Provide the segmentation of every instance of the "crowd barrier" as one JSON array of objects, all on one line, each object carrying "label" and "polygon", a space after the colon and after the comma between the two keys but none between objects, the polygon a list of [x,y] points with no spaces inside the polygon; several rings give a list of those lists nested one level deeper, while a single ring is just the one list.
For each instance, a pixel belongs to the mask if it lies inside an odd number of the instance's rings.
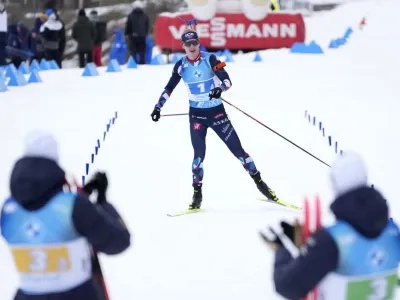
[{"label": "crowd barrier", "polygon": [[17,69],[14,64],[9,64],[3,67],[0,67],[0,92],[4,92],[8,91],[8,87],[21,87],[25,86],[29,84],[38,83],[42,82],[40,72],[50,70],[57,70],[60,68],[54,60],[49,61],[42,59],[40,63],[36,60],[33,60],[29,65],[23,61]]}]

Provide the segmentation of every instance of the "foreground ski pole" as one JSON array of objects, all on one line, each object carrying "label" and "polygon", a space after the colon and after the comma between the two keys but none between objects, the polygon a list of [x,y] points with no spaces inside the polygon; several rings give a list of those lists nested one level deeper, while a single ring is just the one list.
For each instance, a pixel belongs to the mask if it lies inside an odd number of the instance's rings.
[{"label": "foreground ski pole", "polygon": [[241,112],[264,127],[271,131],[288,142],[304,152],[320,162],[329,167],[331,166],[325,162],[309,152],[303,148],[299,146],[290,140],[280,134],[274,130],[264,124],[248,114],[237,107],[231,103],[226,100],[222,98],[221,98],[223,102],[227,103],[228,104]]},{"label": "foreground ski pole", "polygon": [[[92,268],[92,274],[95,280],[101,287],[103,291],[103,295],[105,300],[110,300],[108,290],[106,285],[105,280],[97,252],[93,247],[90,247],[91,252]],[[65,183],[70,191],[72,191],[72,187],[79,193],[84,193],[83,188],[78,183],[74,177],[67,179]]]},{"label": "foreground ski pole", "polygon": [[163,117],[170,116],[179,116],[188,115],[188,113],[179,113],[175,114],[164,114],[160,115]]},{"label": "foreground ski pole", "polygon": [[[314,205],[313,210],[311,210],[311,205],[307,198],[305,198],[304,203],[304,221],[302,229],[302,244],[306,243],[308,238],[316,231],[322,228],[321,213],[321,208],[320,199],[317,195]],[[318,289],[314,288],[309,294],[301,300],[318,300]],[[314,213],[314,217],[311,216],[311,211],[315,212]]]}]

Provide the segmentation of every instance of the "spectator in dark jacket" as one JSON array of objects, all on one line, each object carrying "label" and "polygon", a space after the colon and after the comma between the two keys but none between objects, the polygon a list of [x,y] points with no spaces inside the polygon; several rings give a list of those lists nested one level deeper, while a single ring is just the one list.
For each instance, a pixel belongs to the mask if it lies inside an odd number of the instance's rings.
[{"label": "spectator in dark jacket", "polygon": [[72,30],[72,37],[76,40],[77,44],[77,50],[79,58],[79,67],[84,68],[87,63],[93,62],[93,53],[94,43],[96,36],[96,31],[94,26],[91,21],[87,17],[84,9],[81,9],[78,14],[78,19],[74,24]]},{"label": "spectator in dark jacket", "polygon": [[102,66],[102,43],[106,40],[107,36],[107,23],[104,21],[100,21],[96,10],[92,10],[90,13],[89,17],[95,27],[96,31],[96,37],[94,42],[94,46],[93,55],[94,63],[98,66]]},{"label": "spectator in dark jacket", "polygon": [[0,2],[0,66],[5,65],[6,65],[6,48],[8,40],[7,37],[7,12],[4,4]]},{"label": "spectator in dark jacket", "polygon": [[60,16],[58,11],[54,10],[55,13],[57,17],[57,20],[61,22],[62,26],[62,28],[60,32],[59,52],[59,61],[57,61],[57,63],[61,69],[62,67],[62,63],[66,45],[66,39],[65,24],[62,20]]},{"label": "spectator in dark jacket", "polygon": [[62,23],[58,20],[56,15],[53,10],[50,9],[46,11],[46,15],[48,19],[41,27],[40,32],[44,47],[45,51],[45,55],[47,60],[55,60],[56,62],[60,61],[60,55],[59,48],[61,36],[62,27],[63,27]]},{"label": "spectator in dark jacket", "polygon": [[144,12],[141,6],[135,2],[134,7],[132,11],[128,16],[126,23],[125,30],[125,35],[129,45],[131,56],[138,62],[137,55],[140,54],[140,59],[138,63],[145,64],[146,50],[146,38],[148,34],[149,30],[149,18]]},{"label": "spectator in dark jacket", "polygon": [[23,60],[25,59],[18,54],[21,52],[21,44],[19,39],[18,36],[17,24],[9,24],[8,27],[7,49],[8,56],[11,58],[11,63],[18,69]]},{"label": "spectator in dark jacket", "polygon": [[[10,185],[11,195],[5,202],[1,211],[1,232],[12,251],[17,271],[21,276],[20,286],[14,300],[105,300],[92,274],[91,253],[92,249],[111,255],[118,254],[126,250],[130,245],[130,233],[114,207],[105,199],[108,182],[105,173],[97,173],[94,177],[84,188],[85,194],[66,191],[65,173],[58,164],[58,147],[54,138],[49,134],[39,133],[30,136],[27,140],[25,154],[15,164],[11,174]],[[97,203],[93,205],[86,195],[97,190]]]},{"label": "spectator in dark jacket", "polygon": [[40,29],[43,24],[46,20],[47,19],[43,13],[38,17],[35,20],[34,26],[31,32],[31,36],[30,47],[31,50],[34,55],[31,59],[31,61],[35,59],[40,62],[45,56],[44,51],[44,47],[43,42],[40,36]]},{"label": "spectator in dark jacket", "polygon": [[30,47],[29,42],[30,44],[30,33],[28,29],[22,22],[18,22],[17,25],[17,33],[20,44],[20,49],[23,51],[30,51]]}]

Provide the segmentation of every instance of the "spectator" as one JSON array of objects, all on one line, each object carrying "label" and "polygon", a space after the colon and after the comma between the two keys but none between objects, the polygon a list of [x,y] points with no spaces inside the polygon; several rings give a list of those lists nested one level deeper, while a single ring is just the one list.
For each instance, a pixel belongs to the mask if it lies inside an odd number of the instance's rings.
[{"label": "spectator", "polygon": [[4,4],[0,2],[0,66],[5,65],[6,65],[6,55],[7,37],[7,12]]},{"label": "spectator", "polygon": [[24,61],[23,56],[22,58],[20,54],[21,52],[21,44],[18,35],[17,25],[15,24],[12,24],[8,25],[8,32],[7,47],[7,51],[6,51],[11,59],[11,63],[18,69],[23,60]]},{"label": "spectator", "polygon": [[30,51],[30,33],[28,29],[22,22],[18,22],[17,25],[17,34],[20,44],[20,50],[25,51]]},{"label": "spectator", "polygon": [[148,34],[149,30],[149,18],[144,12],[141,5],[134,2],[134,7],[132,11],[128,16],[126,23],[125,31],[125,35],[128,42],[131,55],[137,62],[138,60],[137,56],[139,53],[140,57],[139,64],[145,64],[146,50],[146,38]]},{"label": "spectator", "polygon": [[66,45],[66,37],[65,28],[65,24],[61,19],[59,14],[57,10],[54,10],[55,13],[58,21],[60,21],[62,25],[62,28],[60,32],[60,36],[59,51],[60,55],[59,56],[59,61],[57,61],[57,63],[61,69],[62,67],[62,63]]},{"label": "spectator", "polygon": [[61,37],[62,23],[58,20],[56,15],[52,9],[46,10],[47,21],[41,26],[40,30],[40,34],[42,39],[45,52],[45,56],[47,60],[55,60],[57,63],[60,59],[59,46]]},{"label": "spectator", "polygon": [[76,40],[78,45],[77,50],[79,57],[79,67],[84,68],[87,63],[93,62],[93,55],[94,41],[96,37],[96,31],[94,26],[87,17],[84,9],[80,9],[77,20],[74,24],[72,30],[72,37]]},{"label": "spectator", "polygon": [[107,23],[104,21],[100,21],[99,18],[98,14],[96,10],[92,10],[90,13],[89,17],[95,27],[96,31],[96,37],[94,43],[94,49],[93,53],[94,63],[98,66],[102,66],[102,44],[106,39],[106,35]]},{"label": "spectator", "polygon": [[34,27],[33,28],[31,32],[30,48],[33,54],[32,59],[31,57],[31,62],[35,59],[38,61],[40,61],[45,57],[44,52],[44,47],[43,42],[40,36],[40,29],[43,24],[47,19],[44,13],[41,13],[40,16],[35,19]]}]

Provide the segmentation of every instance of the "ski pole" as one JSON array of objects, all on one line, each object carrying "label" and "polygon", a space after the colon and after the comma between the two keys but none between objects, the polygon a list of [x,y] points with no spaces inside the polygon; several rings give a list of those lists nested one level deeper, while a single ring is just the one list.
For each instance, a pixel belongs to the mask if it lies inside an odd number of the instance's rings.
[{"label": "ski pole", "polygon": [[[92,271],[92,275],[93,277],[102,288],[105,300],[110,300],[109,294],[108,291],[100,262],[97,252],[92,246],[90,246],[91,250]],[[78,183],[74,177],[70,179],[71,183],[67,180],[65,180],[65,184],[71,192],[72,186],[75,187],[76,191],[79,193],[84,193],[83,187],[81,187]]]},{"label": "ski pole", "polygon": [[188,115],[188,113],[179,113],[175,114],[164,114],[160,115],[163,117],[170,116],[179,116]]},{"label": "ski pole", "polygon": [[277,132],[264,124],[250,115],[245,112],[226,100],[222,98],[221,98],[223,102],[227,103],[228,104],[241,112],[264,127],[271,131],[275,134],[282,138],[288,142],[304,152],[320,162],[329,167],[331,166],[325,162],[309,152],[303,148],[299,146],[293,142]]}]

